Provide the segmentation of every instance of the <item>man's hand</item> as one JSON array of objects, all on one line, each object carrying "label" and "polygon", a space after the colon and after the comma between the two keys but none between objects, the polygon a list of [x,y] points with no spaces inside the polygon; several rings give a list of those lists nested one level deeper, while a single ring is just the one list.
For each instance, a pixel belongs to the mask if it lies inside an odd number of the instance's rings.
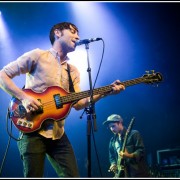
[{"label": "man's hand", "polygon": [[122,151],[119,152],[119,156],[121,156],[121,158],[134,158],[134,154],[132,153],[128,153],[128,150],[127,152],[126,148],[124,152]]},{"label": "man's hand", "polygon": [[116,164],[112,164],[109,169],[110,172],[112,172],[116,173],[117,171],[117,165]]},{"label": "man's hand", "polygon": [[23,105],[27,112],[27,113],[31,113],[30,112],[38,110],[42,105],[38,100],[30,96],[26,95],[22,101],[22,105]]},{"label": "man's hand", "polygon": [[112,85],[113,92],[112,90],[111,94],[118,94],[120,91],[125,90],[125,86],[121,84],[120,80],[118,80],[114,81],[111,85]]}]

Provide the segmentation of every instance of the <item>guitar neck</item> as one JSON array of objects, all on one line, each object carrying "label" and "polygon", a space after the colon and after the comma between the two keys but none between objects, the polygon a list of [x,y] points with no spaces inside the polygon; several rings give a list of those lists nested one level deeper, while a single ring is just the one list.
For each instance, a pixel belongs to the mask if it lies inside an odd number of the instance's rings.
[{"label": "guitar neck", "polygon": [[[61,103],[64,104],[74,102],[81,99],[91,96],[90,91],[91,90],[86,90],[88,91],[84,91],[76,93],[71,93],[65,96],[62,96],[61,99]],[[102,94],[108,93],[112,91],[112,85],[108,85],[106,86],[94,89],[93,91],[93,95]],[[121,84],[122,84],[126,87],[131,86],[137,84],[143,83],[144,82],[144,78],[142,77],[138,78],[137,78],[130,80],[121,82]]]},{"label": "guitar neck", "polygon": [[123,81],[122,84],[126,87],[134,85],[139,84],[144,82],[144,77],[139,77],[141,78],[136,78],[131,80]]},{"label": "guitar neck", "polygon": [[129,134],[129,132],[130,132],[135,119],[134,117],[133,117],[129,125],[127,130],[126,130],[124,139],[123,144],[121,150],[122,151],[124,152],[125,151],[126,141],[127,143],[127,138]]}]

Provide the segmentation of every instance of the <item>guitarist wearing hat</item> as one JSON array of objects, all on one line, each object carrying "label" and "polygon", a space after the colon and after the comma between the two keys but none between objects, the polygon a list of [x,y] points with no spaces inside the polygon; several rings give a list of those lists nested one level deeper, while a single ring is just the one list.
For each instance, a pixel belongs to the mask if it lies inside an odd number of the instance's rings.
[{"label": "guitarist wearing hat", "polygon": [[109,158],[110,166],[108,171],[114,173],[114,178],[123,177],[149,177],[148,167],[147,164],[146,160],[144,143],[139,131],[135,130],[131,130],[130,126],[132,126],[132,121],[135,119],[132,119],[130,124],[128,128],[126,128],[123,124],[123,120],[121,116],[117,114],[111,114],[103,124],[108,126],[109,130],[115,135],[110,139],[109,146]]}]

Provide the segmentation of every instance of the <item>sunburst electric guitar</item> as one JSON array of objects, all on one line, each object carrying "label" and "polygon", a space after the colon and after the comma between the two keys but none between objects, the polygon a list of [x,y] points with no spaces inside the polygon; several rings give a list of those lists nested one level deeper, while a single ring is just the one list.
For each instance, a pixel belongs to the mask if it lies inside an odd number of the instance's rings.
[{"label": "sunburst electric guitar", "polygon": [[[57,121],[61,120],[67,117],[67,116],[70,112],[72,105],[79,100],[90,96],[90,90],[74,93],[69,93],[62,88],[58,86],[53,86],[49,87],[44,91],[40,93],[34,91],[30,89],[23,89],[24,92],[32,96],[41,102],[42,106],[39,110],[36,111],[31,113],[27,113],[21,101],[14,97],[11,98],[10,104],[8,109],[9,111],[9,117],[17,128],[22,132],[26,133],[30,133],[40,129],[43,122],[47,120],[47,119],[51,119]],[[162,75],[160,73],[156,73],[152,73],[146,74],[141,77],[126,81],[122,82],[121,83],[126,87],[137,84],[143,83],[150,84],[158,83],[163,80],[162,79]],[[112,85],[106,85],[108,86],[101,87],[93,90],[94,95],[107,93],[112,91]]]}]

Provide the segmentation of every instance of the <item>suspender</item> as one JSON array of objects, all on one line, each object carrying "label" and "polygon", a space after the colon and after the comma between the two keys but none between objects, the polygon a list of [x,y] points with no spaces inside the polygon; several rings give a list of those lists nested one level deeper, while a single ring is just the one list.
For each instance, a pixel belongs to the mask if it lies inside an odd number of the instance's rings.
[{"label": "suspender", "polygon": [[69,80],[69,92],[75,92],[72,80],[70,73],[70,66],[67,62],[67,68]]}]

